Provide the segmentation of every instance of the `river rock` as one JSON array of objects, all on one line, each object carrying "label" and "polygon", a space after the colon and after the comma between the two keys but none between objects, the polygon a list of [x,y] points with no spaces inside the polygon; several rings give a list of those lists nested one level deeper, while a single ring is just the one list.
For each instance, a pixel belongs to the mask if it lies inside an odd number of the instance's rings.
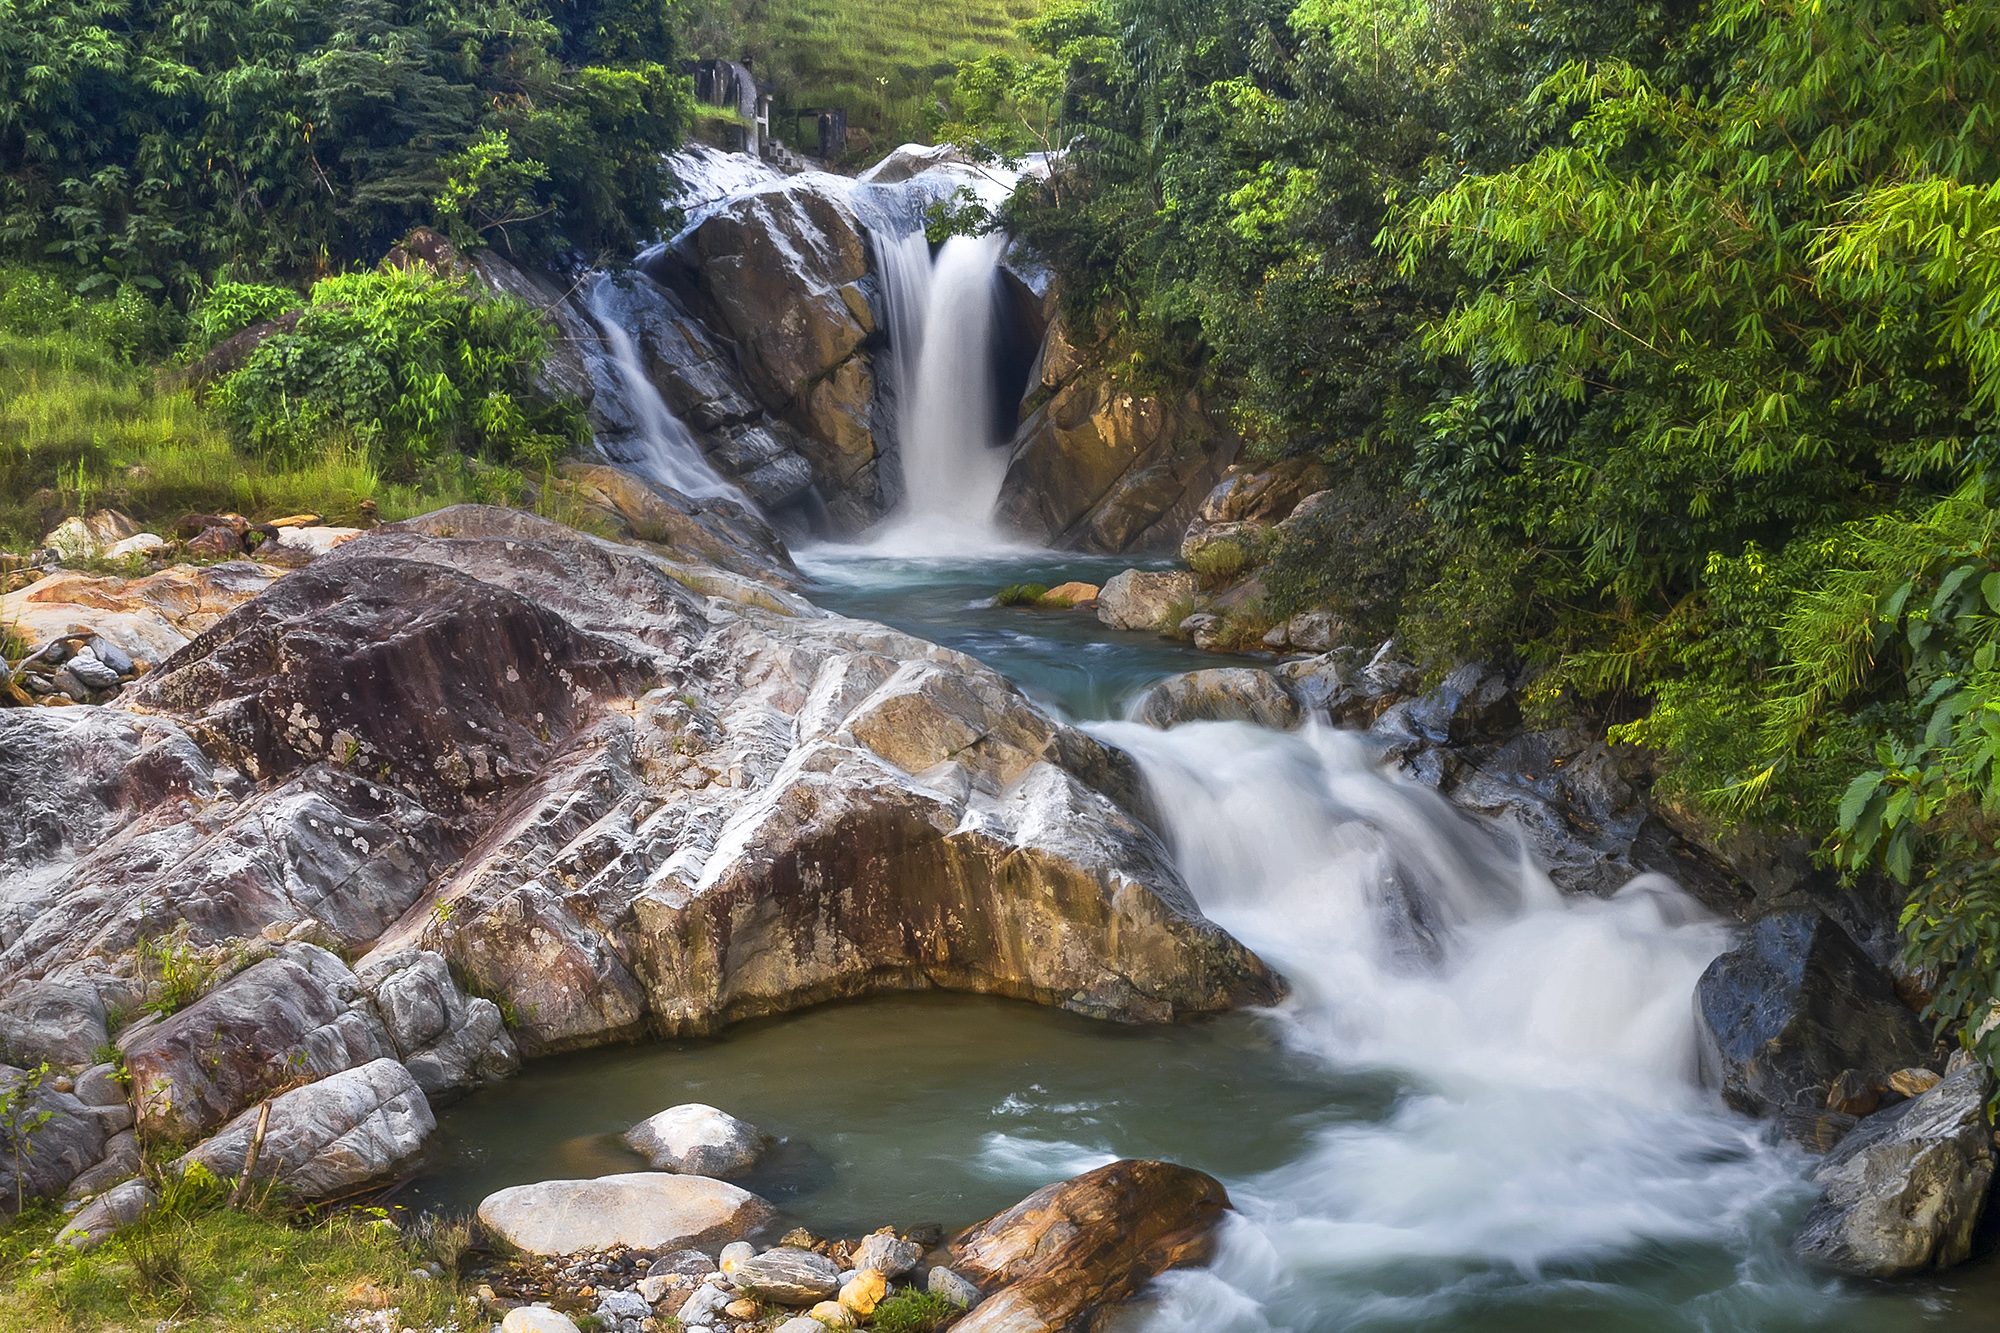
[{"label": "river rock", "polygon": [[1114,576],[1103,585],[1099,595],[1098,620],[1111,628],[1129,630],[1152,630],[1164,628],[1171,604],[1178,600],[1193,598],[1195,588],[1193,576],[1185,571],[1152,571],[1128,570]]},{"label": "river rock", "polygon": [[442,955],[430,951],[407,950],[371,958],[356,978],[371,995],[397,1054],[435,1105],[473,1087],[502,1080],[517,1071],[521,1060],[495,1003],[482,997],[467,997],[456,984]]},{"label": "river rock", "polygon": [[1281,730],[1297,727],[1302,719],[1298,704],[1271,673],[1253,668],[1217,668],[1168,677],[1147,688],[1129,707],[1128,718],[1163,730],[1183,722],[1202,720],[1246,721]]},{"label": "river rock", "polygon": [[976,1305],[982,1296],[979,1287],[949,1267],[940,1265],[929,1268],[926,1290],[966,1308]]},{"label": "river rock", "polygon": [[545,1306],[529,1305],[509,1310],[498,1326],[500,1333],[579,1333],[577,1326],[567,1315]]},{"label": "river rock", "polygon": [[649,1275],[670,1277],[679,1276],[701,1278],[720,1270],[717,1261],[702,1250],[683,1249],[660,1256],[652,1261],[648,1269]]},{"label": "river rock", "polygon": [[824,1256],[808,1251],[780,1246],[742,1261],[729,1274],[736,1288],[757,1300],[801,1308],[840,1294],[839,1266]]},{"label": "river rock", "polygon": [[94,1249],[116,1231],[136,1223],[157,1200],[156,1192],[143,1180],[132,1179],[102,1194],[80,1210],[56,1236],[55,1243],[83,1250]]},{"label": "river rock", "polygon": [[[389,1174],[418,1154],[436,1124],[427,1100],[408,1070],[391,1058],[380,1058],[271,1098],[266,1130],[253,1173],[257,1180],[273,1178],[308,1200],[334,1195]],[[252,1107],[176,1162],[181,1169],[198,1162],[222,1180],[241,1176],[260,1110]]]},{"label": "river rock", "polygon": [[791,1318],[778,1325],[774,1333],[824,1333],[827,1326],[808,1316],[803,1315]]},{"label": "river rock", "polygon": [[743,1262],[755,1256],[758,1248],[746,1241],[735,1241],[723,1246],[718,1256],[717,1269],[726,1274],[731,1273]]},{"label": "river rock", "polygon": [[268,1093],[304,1077],[319,1078],[397,1054],[358,979],[337,956],[315,945],[299,943],[243,971],[182,1011],[121,1041],[142,1131],[184,1141],[199,1137]]},{"label": "river rock", "polygon": [[79,1175],[102,1158],[109,1137],[101,1120],[71,1093],[57,1090],[51,1077],[36,1080],[32,1090],[24,1090],[34,1077],[26,1070],[0,1064],[0,1095],[18,1098],[17,1121],[22,1127],[23,1141],[17,1141],[15,1130],[0,1126],[0,1217],[13,1217],[18,1195],[30,1199],[58,1196]]},{"label": "river rock", "polygon": [[1820,1164],[1811,1178],[1824,1192],[1807,1219],[1794,1247],[1801,1256],[1848,1273],[1881,1279],[1955,1266],[1968,1257],[1993,1175],[1993,1143],[1984,1112],[1990,1080],[1982,1064],[1964,1067],[1923,1094],[1868,1116]]},{"label": "river rock", "polygon": [[714,1285],[704,1284],[696,1289],[682,1304],[676,1312],[676,1318],[684,1328],[707,1325],[722,1315],[728,1304],[734,1299],[733,1295]]},{"label": "river rock", "polygon": [[887,1277],[883,1272],[864,1264],[850,1277],[844,1277],[839,1281],[838,1305],[855,1316],[867,1317],[886,1296],[888,1288]]},{"label": "river rock", "polygon": [[655,1170],[725,1179],[747,1174],[776,1140],[755,1127],[706,1104],[691,1103],[669,1108],[634,1126],[623,1136],[626,1143],[646,1158]]},{"label": "river rock", "polygon": [[807,1313],[807,1317],[830,1329],[843,1329],[855,1327],[857,1321],[857,1311],[851,1309],[837,1301],[822,1301],[812,1306]]},{"label": "river rock", "polygon": [[1697,986],[1696,1000],[1704,1076],[1733,1108],[1751,1115],[1769,1115],[1790,1106],[1824,1106],[1827,1086],[1846,1069],[1859,1070],[1874,1080],[1927,1060],[1931,1042],[1922,1024],[1895,996],[1892,980],[1860,951],[1839,925],[1816,911],[1770,915],[1752,924],[1745,942],[1711,962]]},{"label": "river rock", "polygon": [[634,1249],[656,1250],[714,1244],[753,1233],[776,1216],[771,1206],[759,1197],[730,1184],[701,1177],[640,1172],[583,1180],[555,1180],[508,1188],[488,1196],[476,1210],[480,1223],[511,1245],[536,1255],[566,1255],[621,1246]]},{"label": "river rock", "polygon": [[968,1333],[1055,1333],[1082,1326],[1096,1312],[1126,1299],[1152,1277],[1172,1267],[1206,1264],[1212,1251],[1215,1229],[1231,1205],[1221,1184],[1201,1172],[1159,1161],[1124,1160],[1040,1189],[1012,1208],[968,1230],[951,1243],[952,1267],[991,1293],[954,1327]]},{"label": "river rock", "polygon": [[857,1270],[875,1270],[888,1279],[898,1278],[914,1269],[922,1260],[925,1251],[923,1246],[911,1241],[898,1238],[894,1235],[879,1232],[864,1237],[854,1251],[850,1261],[852,1267]]}]

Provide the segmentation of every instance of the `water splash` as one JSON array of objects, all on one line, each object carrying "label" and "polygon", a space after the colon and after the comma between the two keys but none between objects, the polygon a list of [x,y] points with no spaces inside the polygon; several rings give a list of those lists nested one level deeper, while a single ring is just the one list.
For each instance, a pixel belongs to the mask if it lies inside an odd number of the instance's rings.
[{"label": "water splash", "polygon": [[1603,1317],[1622,1303],[1655,1300],[1628,1277],[1607,1286],[1595,1270],[1673,1246],[1676,1277],[1708,1304],[1690,1327],[1732,1326],[1755,1311],[1801,1314],[1824,1299],[1782,1252],[1783,1216],[1802,1199],[1796,1162],[1715,1104],[1695,1082],[1692,990],[1703,968],[1727,943],[1727,931],[1663,877],[1643,876],[1606,899],[1563,896],[1501,832],[1459,814],[1433,792],[1379,772],[1359,736],[1317,729],[1284,735],[1234,723],[1188,724],[1163,733],[1125,722],[1092,728],[1138,757],[1184,873],[1205,911],[1288,976],[1295,993],[1275,1014],[1286,1043],[1338,1070],[1389,1073],[1404,1089],[1389,1115],[1333,1124],[1286,1168],[1231,1187],[1240,1210],[1212,1270],[1173,1278],[1150,1333],[1447,1324],[1514,1298],[1542,1306],[1570,1282],[1611,1293],[1560,1300]]}]

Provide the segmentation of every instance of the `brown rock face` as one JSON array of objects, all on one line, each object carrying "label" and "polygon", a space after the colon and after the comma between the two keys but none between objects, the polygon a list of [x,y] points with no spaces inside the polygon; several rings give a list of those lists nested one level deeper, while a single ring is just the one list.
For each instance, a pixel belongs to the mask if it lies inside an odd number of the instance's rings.
[{"label": "brown rock face", "polygon": [[1127,1159],[1043,1188],[1008,1210],[968,1230],[951,1243],[954,1270],[979,1283],[988,1294],[955,1328],[967,1333],[1065,1333],[1090,1326],[1093,1315],[1134,1295],[1149,1279],[1171,1268],[1205,1264],[1212,1254],[1215,1229],[1231,1205],[1221,1184],[1208,1175],[1173,1163]]}]

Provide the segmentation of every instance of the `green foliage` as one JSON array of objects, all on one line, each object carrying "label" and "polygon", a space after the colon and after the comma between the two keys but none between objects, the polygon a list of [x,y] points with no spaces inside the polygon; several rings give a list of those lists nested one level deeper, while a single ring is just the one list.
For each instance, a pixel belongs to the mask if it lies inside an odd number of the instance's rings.
[{"label": "green foliage", "polygon": [[[546,6],[541,0],[499,0],[471,7],[392,0],[348,0],[308,7],[205,0],[168,6],[149,0],[19,0],[0,8],[0,249],[23,258],[59,257],[86,292],[123,286],[189,295],[217,271],[310,275],[375,258],[415,224],[433,222],[439,197],[458,202],[456,218],[483,235],[497,224],[478,210],[489,203],[505,209],[504,242],[518,253],[626,251],[662,226],[671,185],[660,155],[678,144],[688,95],[668,0],[615,0]],[[469,200],[450,184],[469,185],[461,166],[497,139],[507,145],[514,172],[471,182]]]},{"label": "green foliage", "polygon": [[165,1018],[197,1000],[207,989],[218,969],[214,963],[187,943],[184,930],[173,935],[140,940],[138,951],[142,975],[148,983],[150,998],[141,1008]]},{"label": "green foliage", "polygon": [[191,313],[189,339],[193,351],[204,351],[243,330],[276,317],[303,304],[302,297],[290,288],[258,283],[221,282],[206,291]]},{"label": "green foliage", "polygon": [[904,1286],[877,1305],[873,1314],[873,1326],[881,1333],[935,1333],[964,1312],[964,1308],[941,1294]]},{"label": "green foliage", "polygon": [[1030,583],[1006,586],[997,592],[994,599],[995,606],[1005,607],[1038,605],[1049,590],[1046,585]]},{"label": "green foliage", "polygon": [[4,1132],[11,1155],[16,1188],[15,1211],[18,1215],[26,1203],[22,1172],[23,1158],[33,1153],[32,1135],[53,1118],[54,1111],[34,1108],[34,1095],[50,1072],[50,1066],[45,1060],[23,1074],[0,1094],[0,1132]]},{"label": "green foliage", "polygon": [[210,401],[252,454],[292,464],[348,442],[365,449],[385,477],[413,479],[425,465],[458,453],[528,461],[539,467],[578,439],[586,427],[574,402],[549,402],[531,386],[549,347],[550,328],[535,310],[513,299],[487,294],[463,278],[442,278],[418,267],[326,278],[314,286],[307,311],[293,331],[274,334],[211,392]]},{"label": "green foliage", "polygon": [[1250,556],[1239,542],[1227,539],[1219,539],[1208,543],[1196,551],[1188,561],[1190,569],[1210,586],[1218,586],[1236,577],[1250,564]]}]

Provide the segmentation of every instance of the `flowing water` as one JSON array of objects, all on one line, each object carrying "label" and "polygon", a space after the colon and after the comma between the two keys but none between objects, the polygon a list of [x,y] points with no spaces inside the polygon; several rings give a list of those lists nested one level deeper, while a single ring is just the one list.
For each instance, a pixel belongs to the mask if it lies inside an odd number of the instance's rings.
[{"label": "flowing water", "polygon": [[[1692,987],[1730,933],[1664,878],[1641,877],[1605,899],[1564,897],[1507,835],[1379,767],[1363,737],[1321,728],[1280,734],[1237,723],[1195,723],[1162,733],[1117,719],[1149,680],[1217,661],[1151,635],[1109,632],[1087,613],[994,608],[992,591],[1015,582],[1102,581],[1133,562],[1007,548],[989,524],[1005,456],[988,436],[995,243],[954,238],[933,254],[915,224],[921,193],[856,187],[883,275],[907,494],[902,510],[860,545],[801,551],[821,605],[895,625],[986,660],[1046,704],[1138,758],[1177,861],[1204,910],[1287,976],[1293,991],[1276,1009],[1165,1029],[1128,1030],[1005,1000],[936,994],[878,997],[740,1026],[719,1037],[552,1058],[442,1114],[434,1169],[411,1190],[413,1202],[462,1210],[509,1183],[636,1169],[616,1134],[654,1111],[690,1099],[719,1105],[785,1138],[750,1184],[816,1230],[849,1234],[888,1222],[968,1225],[1047,1183],[1121,1156],[1162,1156],[1217,1174],[1236,1203],[1212,1267],[1169,1275],[1119,1319],[1121,1333],[1317,1333],[1336,1330],[1460,1330],[1479,1333],[2000,1329],[2000,1268],[1987,1257],[1941,1278],[1893,1285],[1835,1281],[1792,1262],[1785,1244],[1811,1199],[1804,1158],[1725,1110],[1694,1076]],[[631,341],[607,322],[612,372],[646,428],[627,465],[688,491],[700,453],[662,404],[656,420]]]},{"label": "flowing water", "polygon": [[598,435],[597,446],[613,463],[692,498],[727,498],[747,503],[740,490],[715,471],[690,429],[673,413],[645,371],[635,343],[623,326],[616,299],[617,277],[599,276],[589,295],[588,306],[604,337],[604,355],[585,358],[599,391],[622,402],[637,428],[625,435]]}]

